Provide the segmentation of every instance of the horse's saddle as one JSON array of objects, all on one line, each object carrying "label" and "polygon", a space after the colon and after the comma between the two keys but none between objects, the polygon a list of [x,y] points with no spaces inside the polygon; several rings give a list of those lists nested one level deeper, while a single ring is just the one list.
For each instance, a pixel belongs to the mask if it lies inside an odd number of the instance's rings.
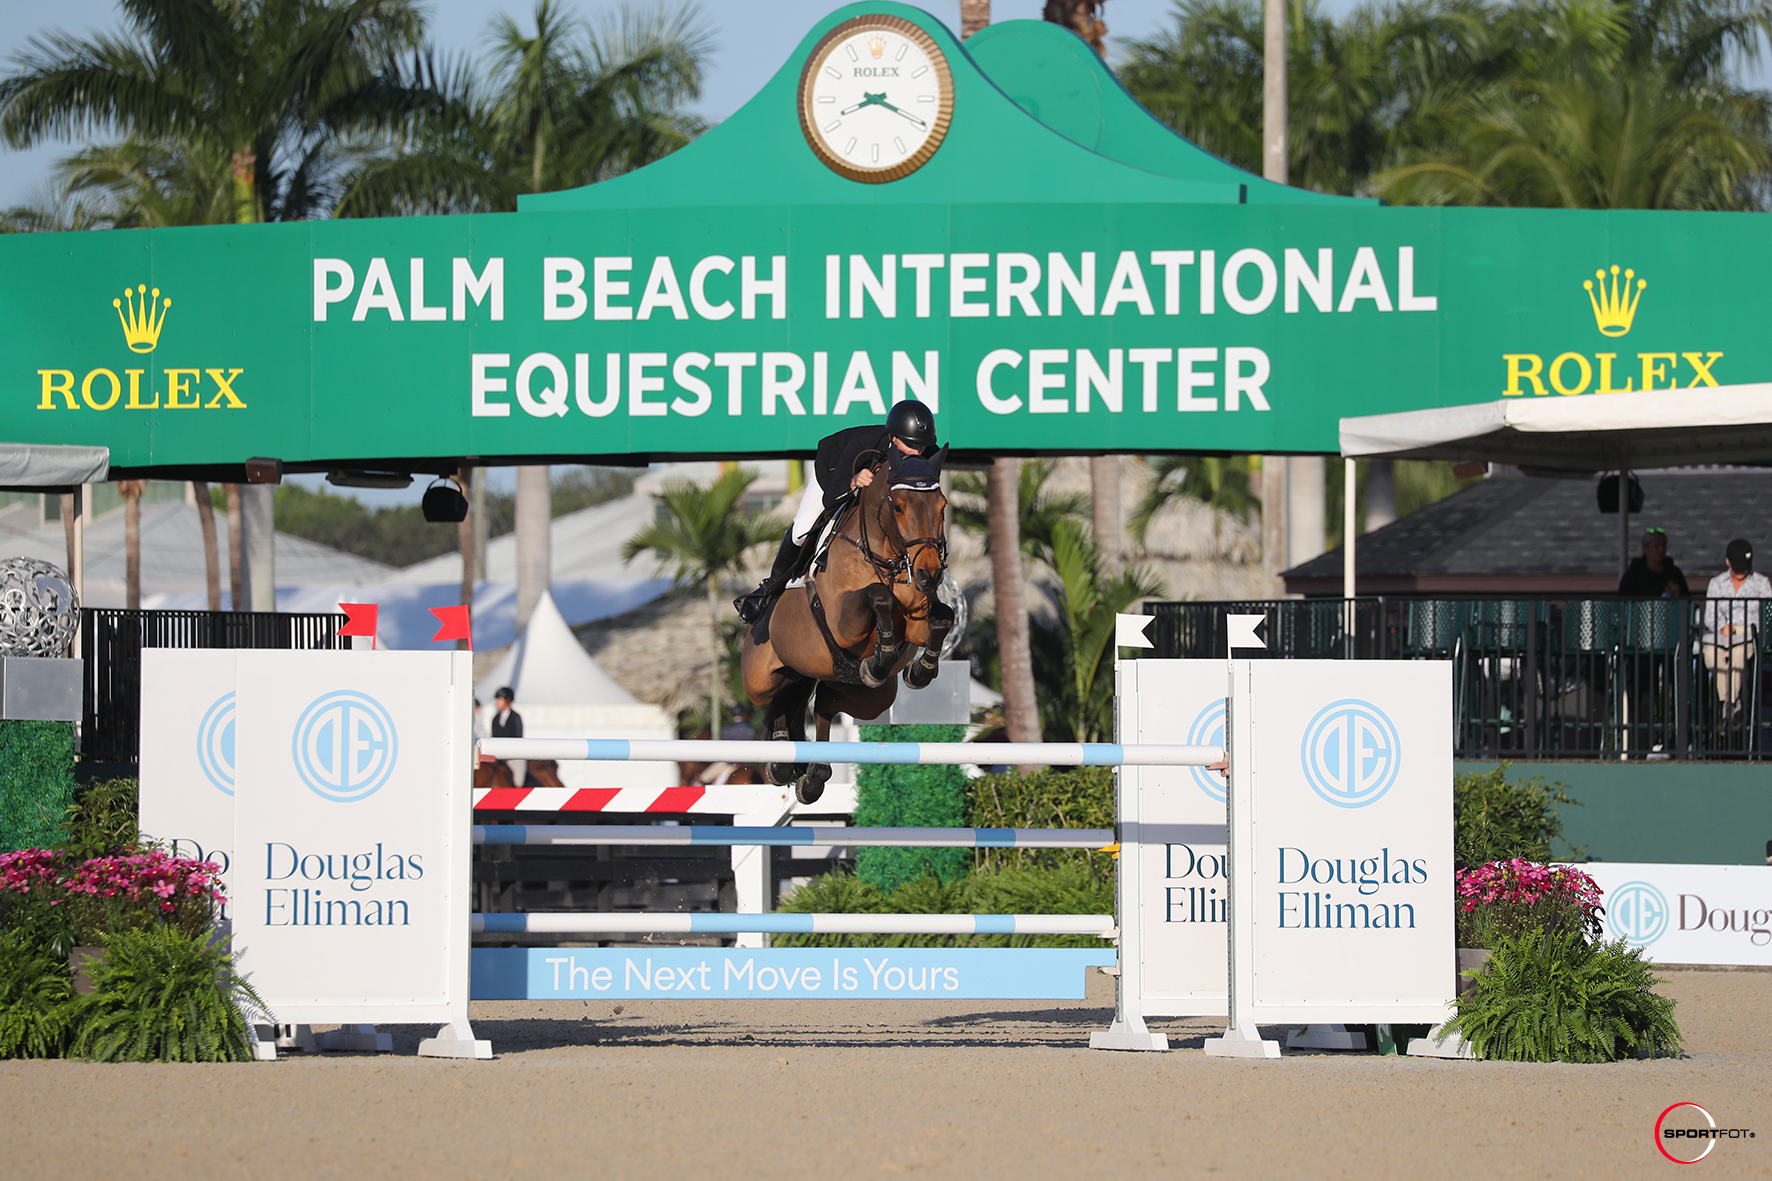
[{"label": "horse's saddle", "polygon": [[815,525],[811,535],[815,540],[814,546],[802,551],[802,558],[796,562],[792,577],[784,585],[784,589],[804,587],[806,579],[811,573],[823,570],[828,564],[828,551],[848,514],[860,500],[852,491],[833,510],[822,515]]}]

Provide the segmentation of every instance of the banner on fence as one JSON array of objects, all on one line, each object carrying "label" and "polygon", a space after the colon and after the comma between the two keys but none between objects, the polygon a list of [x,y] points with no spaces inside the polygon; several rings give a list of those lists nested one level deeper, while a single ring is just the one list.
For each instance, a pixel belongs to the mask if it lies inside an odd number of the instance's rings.
[{"label": "banner on fence", "polygon": [[1234,1023],[1438,1021],[1448,1018],[1454,986],[1453,871],[1451,842],[1452,710],[1450,663],[1428,661],[1285,661],[1232,661],[1231,740],[1233,783],[1229,821],[1235,900],[1232,912]]},{"label": "banner on fence", "polygon": [[280,1022],[352,1022],[450,1020],[464,1016],[469,967],[465,915],[468,905],[472,658],[467,652],[382,652],[341,660],[336,654],[253,651],[236,653],[235,935],[242,967]]},{"label": "banner on fence", "polygon": [[[232,899],[232,860],[236,779],[235,670],[236,650],[146,648],[141,651],[141,694],[139,768],[139,826],[145,837],[169,844],[176,856],[213,861],[221,867],[223,890]],[[231,903],[224,906],[224,931],[232,918]]]},{"label": "banner on fence", "polygon": [[1024,948],[478,948],[472,953],[472,999],[862,999],[1083,999],[1087,968],[1114,964],[1114,949]]},{"label": "banner on fence", "polygon": [[1592,876],[1603,890],[1605,935],[1642,949],[1646,958],[1656,963],[1772,966],[1772,866],[1747,866],[1595,862],[1578,867]]},{"label": "banner on fence", "polygon": [[[1203,767],[1126,766],[1120,769],[1121,888],[1136,890],[1140,922],[1124,933],[1123,988],[1127,997],[1138,996],[1144,1016],[1222,1015],[1226,1010],[1227,918],[1225,778]],[[1119,740],[1125,743],[1163,743],[1221,746],[1224,740],[1227,670],[1224,660],[1136,660],[1120,666]]]}]

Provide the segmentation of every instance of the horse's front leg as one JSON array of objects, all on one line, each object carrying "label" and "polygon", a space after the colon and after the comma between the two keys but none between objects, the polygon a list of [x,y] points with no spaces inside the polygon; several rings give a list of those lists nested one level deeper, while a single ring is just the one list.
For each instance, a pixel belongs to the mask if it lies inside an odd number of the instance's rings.
[{"label": "horse's front leg", "polygon": [[895,609],[896,600],[889,587],[881,583],[873,583],[862,591],[874,617],[875,645],[873,653],[861,663],[860,675],[864,685],[871,688],[878,687],[893,676],[900,652],[901,638],[898,633]]},{"label": "horse's front leg", "polygon": [[[771,701],[766,713],[766,724],[771,741],[804,741],[804,714],[807,702],[815,682],[807,680],[790,684]],[[804,766],[794,763],[769,763],[765,770],[766,780],[773,785],[784,785],[794,782],[805,770]]]},{"label": "horse's front leg", "polygon": [[929,600],[929,635],[920,655],[904,672],[904,681],[910,689],[920,689],[928,686],[938,673],[940,655],[946,639],[955,624],[956,618],[954,610],[932,596]]}]

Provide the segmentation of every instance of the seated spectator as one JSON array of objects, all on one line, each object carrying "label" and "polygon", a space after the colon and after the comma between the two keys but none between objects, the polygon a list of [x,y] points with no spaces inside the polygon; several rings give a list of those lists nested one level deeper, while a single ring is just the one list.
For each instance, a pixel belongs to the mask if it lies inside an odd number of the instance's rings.
[{"label": "seated spectator", "polygon": [[1642,555],[1631,560],[1619,583],[1618,592],[1621,596],[1637,598],[1677,597],[1689,596],[1690,590],[1682,571],[1668,556],[1668,539],[1665,529],[1653,527],[1645,530],[1642,539]]},{"label": "seated spectator", "polygon": [[[1763,575],[1752,572],[1752,546],[1742,538],[1730,541],[1726,551],[1727,569],[1709,582],[1704,616],[1705,638],[1701,650],[1705,666],[1716,673],[1716,690],[1719,701],[1727,704],[1732,711],[1740,708],[1741,688],[1747,665],[1755,656],[1755,641],[1763,600],[1772,599],[1772,583]],[[1722,600],[1747,600],[1724,604]]]}]

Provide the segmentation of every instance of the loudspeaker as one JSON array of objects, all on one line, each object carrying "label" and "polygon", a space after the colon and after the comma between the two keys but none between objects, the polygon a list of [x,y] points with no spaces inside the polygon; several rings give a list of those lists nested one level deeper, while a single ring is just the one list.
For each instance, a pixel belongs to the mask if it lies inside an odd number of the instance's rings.
[{"label": "loudspeaker", "polygon": [[459,523],[467,517],[469,510],[469,503],[454,483],[440,478],[439,481],[426,489],[422,499],[422,512],[426,522],[445,523]]},{"label": "loudspeaker", "polygon": [[[1619,511],[1618,476],[1614,474],[1603,477],[1597,486],[1597,498],[1599,511],[1604,514],[1614,514]],[[1641,513],[1645,503],[1645,494],[1636,474],[1630,476],[1629,507],[1632,514]]]}]

